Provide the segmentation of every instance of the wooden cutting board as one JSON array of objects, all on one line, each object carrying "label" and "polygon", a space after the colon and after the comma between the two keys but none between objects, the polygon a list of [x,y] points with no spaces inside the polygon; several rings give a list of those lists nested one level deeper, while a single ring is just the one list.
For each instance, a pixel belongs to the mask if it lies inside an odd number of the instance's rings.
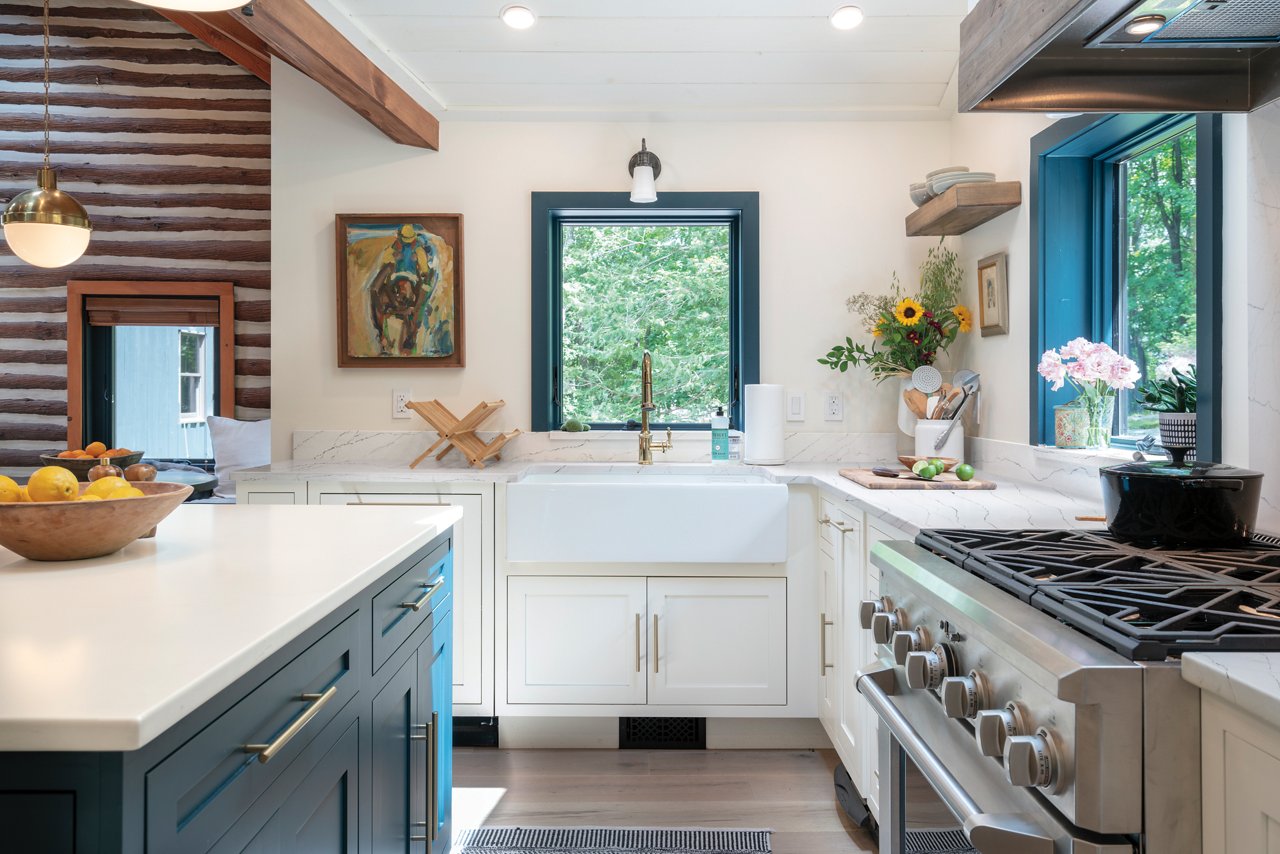
[{"label": "wooden cutting board", "polygon": [[991,490],[996,488],[996,483],[975,479],[966,482],[960,480],[954,473],[948,472],[938,476],[931,480],[925,480],[907,473],[897,478],[893,478],[876,475],[869,469],[840,469],[841,476],[869,489],[912,490]]}]

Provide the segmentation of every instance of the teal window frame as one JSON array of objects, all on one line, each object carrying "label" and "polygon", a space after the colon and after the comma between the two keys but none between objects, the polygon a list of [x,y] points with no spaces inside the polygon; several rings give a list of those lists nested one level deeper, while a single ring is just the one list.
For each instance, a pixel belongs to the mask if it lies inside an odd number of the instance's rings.
[{"label": "teal window frame", "polygon": [[[1123,161],[1194,126],[1197,132],[1197,222],[1196,226],[1197,368],[1198,391],[1197,450],[1200,460],[1221,458],[1222,217],[1222,123],[1220,114],[1110,114],[1086,115],[1060,120],[1031,140],[1030,365],[1036,365],[1042,353],[1079,336],[1114,343],[1117,319],[1117,296],[1122,279],[1120,166]],[[1069,386],[1055,393],[1033,368],[1030,372],[1030,443],[1054,444],[1053,406],[1069,402],[1073,394]],[[1115,446],[1133,446],[1131,438],[1116,437]]]},{"label": "teal window frame", "polygon": [[[759,194],[755,192],[661,193],[656,204],[632,204],[627,193],[577,193],[533,192],[531,206],[532,409],[531,420],[533,431],[557,430],[563,422],[561,264],[561,227],[565,224],[728,224],[730,228],[730,420],[732,429],[741,429],[743,422],[743,386],[759,382]],[[709,430],[709,421],[698,423],[652,423],[655,428],[678,430]],[[592,423],[593,429],[628,429],[624,423]],[[639,378],[639,356],[637,352],[637,383]],[[654,374],[660,376],[660,364]]]}]

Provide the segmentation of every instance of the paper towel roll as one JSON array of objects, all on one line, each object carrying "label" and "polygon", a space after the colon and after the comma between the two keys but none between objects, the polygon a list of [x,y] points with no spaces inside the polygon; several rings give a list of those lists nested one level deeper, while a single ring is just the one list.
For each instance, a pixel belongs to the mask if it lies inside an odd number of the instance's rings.
[{"label": "paper towel roll", "polygon": [[745,386],[745,443],[744,462],[749,464],[766,465],[778,465],[785,463],[783,434],[784,424],[784,389],[782,385],[770,384],[754,384]]}]

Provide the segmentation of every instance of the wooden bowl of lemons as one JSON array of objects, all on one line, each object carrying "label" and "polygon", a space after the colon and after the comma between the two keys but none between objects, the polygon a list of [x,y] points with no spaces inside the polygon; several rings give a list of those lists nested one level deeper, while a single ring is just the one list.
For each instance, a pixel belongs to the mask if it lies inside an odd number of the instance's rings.
[{"label": "wooden bowl of lemons", "polygon": [[102,478],[91,484],[82,484],[65,468],[50,465],[33,474],[26,487],[20,487],[9,478],[0,478],[0,545],[28,559],[42,561],[80,560],[112,554],[141,537],[154,535],[156,526],[192,493],[190,485],[152,482],[131,483],[121,478]]}]

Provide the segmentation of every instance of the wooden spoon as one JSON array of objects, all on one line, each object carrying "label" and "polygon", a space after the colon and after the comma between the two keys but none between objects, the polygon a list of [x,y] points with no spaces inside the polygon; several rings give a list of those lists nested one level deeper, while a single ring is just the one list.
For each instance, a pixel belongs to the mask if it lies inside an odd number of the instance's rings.
[{"label": "wooden spoon", "polygon": [[922,392],[913,388],[904,391],[903,396],[909,410],[919,419],[928,419],[928,397]]}]

